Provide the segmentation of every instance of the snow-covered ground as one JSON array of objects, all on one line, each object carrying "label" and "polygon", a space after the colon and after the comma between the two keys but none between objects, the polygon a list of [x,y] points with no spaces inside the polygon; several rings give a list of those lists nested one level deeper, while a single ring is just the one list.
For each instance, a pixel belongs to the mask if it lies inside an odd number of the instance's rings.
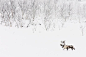
[{"label": "snow-covered ground", "polygon": [[[86,1],[84,0],[51,0],[21,0],[0,0],[0,57],[86,57],[86,23]],[[66,51],[68,50],[63,50],[61,46],[60,45],[62,40],[65,40],[67,45],[73,45],[75,48],[75,50],[68,49],[70,50]]]},{"label": "snow-covered ground", "polygon": [[[85,34],[86,32],[84,32],[84,33],[83,37],[81,31],[80,27],[80,23],[70,23],[66,22],[63,27],[63,28],[59,30],[60,29],[58,29],[54,31],[42,31],[39,33],[40,32],[36,32],[32,33],[34,32],[32,31],[28,28],[21,28],[7,27],[0,25],[0,57],[64,57],[62,56],[67,57],[86,57],[86,44],[85,46],[86,40],[86,36]],[[60,42],[61,40],[65,40],[66,42],[66,44],[70,45],[72,44],[75,48],[76,49],[72,51],[71,49],[67,51],[68,50],[63,50],[60,45]],[[85,28],[84,30],[85,31]]]}]

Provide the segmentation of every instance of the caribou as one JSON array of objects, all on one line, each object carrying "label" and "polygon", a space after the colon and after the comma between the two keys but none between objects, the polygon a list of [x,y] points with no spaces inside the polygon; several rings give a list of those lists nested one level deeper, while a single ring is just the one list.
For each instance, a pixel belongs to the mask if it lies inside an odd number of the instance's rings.
[{"label": "caribou", "polygon": [[67,45],[66,46],[65,41],[61,41],[60,47],[61,45],[64,51],[64,49],[68,49],[66,50],[70,49],[75,50],[74,46],[72,45]]}]

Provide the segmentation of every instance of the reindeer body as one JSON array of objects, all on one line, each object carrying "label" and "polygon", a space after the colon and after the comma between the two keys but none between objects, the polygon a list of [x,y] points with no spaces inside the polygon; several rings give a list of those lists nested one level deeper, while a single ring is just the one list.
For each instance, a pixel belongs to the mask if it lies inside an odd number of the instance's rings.
[{"label": "reindeer body", "polygon": [[66,49],[68,50],[69,46],[60,44],[62,46],[63,50]]},{"label": "reindeer body", "polygon": [[63,50],[66,49],[67,49],[67,50],[71,48],[73,50],[74,48],[74,50],[76,49],[72,46],[74,45],[67,45],[66,46],[65,41],[62,41],[60,42],[64,44],[59,44],[62,46]]}]

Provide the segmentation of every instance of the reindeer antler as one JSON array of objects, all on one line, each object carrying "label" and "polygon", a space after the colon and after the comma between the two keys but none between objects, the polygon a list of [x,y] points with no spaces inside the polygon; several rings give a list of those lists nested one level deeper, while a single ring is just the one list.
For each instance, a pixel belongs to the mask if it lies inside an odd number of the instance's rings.
[{"label": "reindeer antler", "polygon": [[65,43],[65,40],[62,42]]},{"label": "reindeer antler", "polygon": [[61,41],[61,43],[65,43],[65,39],[64,41]]}]

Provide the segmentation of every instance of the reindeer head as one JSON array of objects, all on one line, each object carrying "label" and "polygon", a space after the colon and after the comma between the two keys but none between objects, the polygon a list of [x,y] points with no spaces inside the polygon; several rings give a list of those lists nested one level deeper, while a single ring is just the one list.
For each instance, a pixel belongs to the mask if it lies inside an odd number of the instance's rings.
[{"label": "reindeer head", "polygon": [[62,48],[65,46],[61,44],[59,45],[63,47]]}]

